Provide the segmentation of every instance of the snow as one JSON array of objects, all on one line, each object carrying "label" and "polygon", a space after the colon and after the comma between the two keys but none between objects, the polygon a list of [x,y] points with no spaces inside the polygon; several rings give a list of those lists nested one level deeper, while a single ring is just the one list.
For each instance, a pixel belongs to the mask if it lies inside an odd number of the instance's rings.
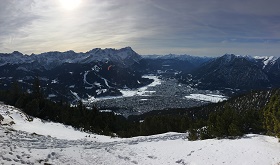
[{"label": "snow", "polygon": [[84,84],[87,84],[92,85],[88,83],[86,79],[87,75],[89,71],[86,71],[83,76],[83,80]]},{"label": "snow", "polygon": [[56,80],[55,78],[54,81],[53,79],[51,83],[53,84],[57,84],[58,82],[57,78]]},{"label": "snow", "polygon": [[157,91],[148,91],[149,86],[150,87],[153,87],[161,84],[161,80],[156,76],[152,75],[146,75],[141,77],[151,79],[153,79],[153,82],[150,84],[146,86],[140,88],[134,89],[123,89],[119,91],[122,93],[123,97],[141,96],[144,96],[149,95],[156,92]]},{"label": "snow", "polygon": [[109,87],[108,80],[104,78],[100,78],[103,79],[105,84],[106,84],[107,87],[112,88],[110,85]]},{"label": "snow", "polygon": [[70,88],[75,88],[75,85],[71,85],[71,86],[68,87]]},{"label": "snow", "polygon": [[190,99],[205,101],[216,103],[219,102],[226,100],[227,100],[225,96],[220,95],[208,94],[190,94],[189,96],[185,96],[185,98]]},{"label": "snow", "polygon": [[81,99],[78,95],[78,93],[74,92],[70,90],[70,91],[72,94],[76,99],[77,100],[81,100]]},{"label": "snow", "polygon": [[105,93],[109,90],[107,89],[97,89],[96,91],[97,95],[99,95],[103,93]]},{"label": "snow", "polygon": [[179,133],[171,132],[157,135],[136,137],[123,139],[119,138],[114,138],[98,135],[90,134],[75,130],[71,127],[67,127],[59,123],[43,122],[39,119],[34,118],[32,122],[27,122],[27,116],[17,109],[13,107],[0,104],[0,113],[4,118],[3,124],[13,121],[16,124],[0,125],[0,162],[6,165],[17,164],[71,164],[84,165],[88,164],[119,165],[133,165],[137,164],[146,165],[167,165],[171,164],[186,165],[205,165],[203,164],[228,165],[244,164],[253,165],[279,165],[280,161],[280,144],[277,138],[261,135],[249,134],[239,139],[220,139],[222,140],[215,139],[192,141],[187,141],[185,133]]},{"label": "snow", "polygon": [[96,65],[91,69],[94,71],[99,72],[100,70],[100,68]]},{"label": "snow", "polygon": [[88,96],[90,97],[86,100],[81,100],[85,103],[90,102],[100,101],[101,100],[106,100],[113,99],[122,98],[122,96],[107,96],[95,98],[94,96]]},{"label": "snow", "polygon": [[[4,119],[1,124],[6,124],[10,125],[10,122],[15,123],[11,125],[12,129],[23,131],[30,133],[35,133],[41,135],[49,136],[54,137],[60,139],[74,140],[83,139],[87,136],[92,134],[87,133],[76,130],[72,127],[70,126],[66,126],[62,124],[58,123],[43,121],[41,119],[37,118],[33,118],[33,119],[28,116],[23,112],[15,107],[6,105],[0,104],[0,113],[4,118]],[[106,139],[110,139],[109,137],[105,137],[102,141],[106,140],[107,141]],[[98,136],[103,137],[103,136],[97,135],[94,136]]]},{"label": "snow", "polygon": [[[115,114],[116,115],[122,115],[119,113],[117,113],[111,110],[106,109],[104,110],[99,110],[99,112],[104,113],[111,113],[111,112]],[[120,139],[119,138],[119,140],[120,140]]]},{"label": "snow", "polygon": [[56,95],[54,94],[50,94],[49,93],[48,98],[56,97]]},{"label": "snow", "polygon": [[[114,99],[126,97],[141,96],[148,96],[156,92],[157,91],[149,91],[148,88],[151,87],[155,86],[160,85],[162,80],[157,77],[158,76],[150,75],[146,75],[141,77],[146,78],[153,79],[153,82],[150,84],[146,86],[140,88],[134,89],[127,89],[129,88],[120,89],[120,91],[122,94],[122,96],[109,96],[94,98],[96,97],[90,96],[87,100],[83,100],[83,102],[93,102],[103,100]],[[104,78],[102,78],[107,86],[110,87],[108,84],[107,80]],[[96,94],[100,94],[101,93],[100,90],[95,91],[99,93]]]},{"label": "snow", "polygon": [[262,60],[264,65],[263,66],[263,70],[267,65],[272,64],[273,65],[276,61],[278,58],[273,56],[255,56],[254,58],[258,60]]},{"label": "snow", "polygon": [[269,57],[264,60],[264,64],[265,66],[272,62],[272,63],[276,61],[274,61],[275,59],[275,57],[273,56],[271,56]]},{"label": "snow", "polygon": [[92,86],[94,85],[92,84],[90,84],[87,80],[87,76],[90,71],[86,71],[84,74],[83,79],[84,84],[86,84]]},{"label": "snow", "polygon": [[99,110],[99,112],[105,112],[109,113],[113,111],[111,110]]},{"label": "snow", "polygon": [[94,85],[98,87],[101,87],[101,84],[96,82],[94,82]]},{"label": "snow", "polygon": [[[56,51],[43,53],[35,55],[36,54],[28,55],[23,55],[22,53],[18,52],[14,52],[10,54],[1,54],[0,52],[0,56],[2,60],[0,62],[0,66],[2,66],[8,64],[30,64],[34,62],[35,62],[42,66],[46,69],[51,69],[57,66],[61,65],[65,63],[78,63],[82,64],[87,63],[91,63],[97,61],[102,61],[106,62],[110,61],[123,65],[123,63],[127,60],[131,59],[136,62],[138,62],[139,61],[141,57],[129,47],[125,47],[127,48],[118,49],[114,49],[110,48],[104,49],[97,48],[92,50],[85,53],[75,53],[74,51],[58,52]],[[95,71],[99,71],[98,67],[94,67]]]}]

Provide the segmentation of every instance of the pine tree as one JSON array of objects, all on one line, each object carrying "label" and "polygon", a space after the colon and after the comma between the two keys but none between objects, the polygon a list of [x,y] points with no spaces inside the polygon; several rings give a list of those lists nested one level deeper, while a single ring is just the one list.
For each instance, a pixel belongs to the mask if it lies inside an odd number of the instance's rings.
[{"label": "pine tree", "polygon": [[189,139],[187,140],[194,141],[199,139],[198,130],[194,128],[190,128],[187,138]]},{"label": "pine tree", "polygon": [[267,132],[267,134],[272,135],[274,135],[280,138],[280,95],[279,90],[277,93],[272,96],[270,101],[266,107],[264,109],[264,127],[266,128]]},{"label": "pine tree", "polygon": [[233,122],[229,125],[228,132],[229,132],[229,136],[238,137],[236,136],[241,136],[242,134],[241,129],[240,131],[240,127],[239,127],[234,123]]},{"label": "pine tree", "polygon": [[28,114],[32,116],[36,116],[35,117],[39,114],[40,109],[39,108],[39,103],[38,99],[33,99],[31,102],[27,103],[27,104],[24,109],[24,111]]},{"label": "pine tree", "polygon": [[7,99],[7,104],[11,105],[15,105],[16,102],[19,98],[21,94],[22,94],[21,89],[19,86],[18,82],[14,81],[16,82],[13,82],[12,86]]},{"label": "pine tree", "polygon": [[33,85],[33,89],[32,93],[33,97],[40,100],[43,99],[43,95],[41,90],[40,81],[38,76],[37,75],[34,79]]}]

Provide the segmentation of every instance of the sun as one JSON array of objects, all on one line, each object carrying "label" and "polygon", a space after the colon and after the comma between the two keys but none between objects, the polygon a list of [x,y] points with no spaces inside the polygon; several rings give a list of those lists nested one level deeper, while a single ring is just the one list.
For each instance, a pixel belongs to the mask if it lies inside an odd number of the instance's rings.
[{"label": "sun", "polygon": [[78,7],[80,4],[82,0],[60,0],[60,2],[63,8],[67,10],[72,10]]}]

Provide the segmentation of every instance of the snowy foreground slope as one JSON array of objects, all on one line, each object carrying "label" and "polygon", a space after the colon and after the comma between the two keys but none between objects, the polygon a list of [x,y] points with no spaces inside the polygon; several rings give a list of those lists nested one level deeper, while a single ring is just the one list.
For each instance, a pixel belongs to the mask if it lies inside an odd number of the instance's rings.
[{"label": "snowy foreground slope", "polygon": [[[32,122],[28,122],[26,115],[13,107],[0,104],[0,113],[4,118],[0,127],[0,164],[42,164],[46,163],[53,164],[95,164],[99,165],[104,164],[112,165],[141,164],[154,165],[158,164],[199,165],[212,164],[217,165],[222,164],[243,165],[241,164],[264,165],[280,165],[280,144],[276,138],[259,135],[247,135],[240,139],[234,140],[230,140],[226,139],[220,140],[215,139],[191,142],[185,139],[185,134],[175,133],[169,133],[158,135],[143,137],[138,137],[125,139],[117,138],[113,138],[81,132],[57,123],[44,122],[34,118]],[[11,125],[11,122],[16,123]]]}]

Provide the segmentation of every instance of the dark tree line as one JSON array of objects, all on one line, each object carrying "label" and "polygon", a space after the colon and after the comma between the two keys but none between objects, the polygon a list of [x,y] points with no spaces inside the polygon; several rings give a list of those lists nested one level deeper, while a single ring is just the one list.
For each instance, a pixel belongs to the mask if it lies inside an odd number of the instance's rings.
[{"label": "dark tree line", "polygon": [[199,127],[202,126],[198,124],[198,127],[195,126],[190,132],[189,139],[192,140],[200,139],[217,138],[227,138],[225,137],[235,138],[243,135],[247,133],[262,133],[265,131],[263,127],[262,120],[262,112],[260,111],[252,110],[248,110],[244,112],[239,112],[235,110],[227,105],[226,105],[224,110],[210,113],[210,114],[207,120],[201,121],[203,124],[204,122],[203,127]]},{"label": "dark tree line", "polygon": [[17,82],[14,82],[10,90],[2,91],[0,93],[0,100],[7,104],[12,105],[23,110],[27,114],[31,116],[40,118],[46,120],[63,123],[63,124],[70,125],[78,129],[91,132],[108,135],[112,135],[113,132],[122,132],[123,129],[128,130],[127,126],[128,128],[131,124],[125,118],[121,116],[117,116],[112,113],[100,113],[94,105],[91,109],[87,109],[80,100],[78,105],[74,107],[67,103],[62,101],[54,102],[45,98],[40,87],[40,83],[38,78],[35,78],[34,80],[32,92],[30,93],[22,91]]},{"label": "dark tree line", "polygon": [[[226,102],[225,103],[222,109],[215,110],[215,109],[211,112],[206,120],[198,121],[198,120],[193,123],[194,127],[189,130],[189,136],[188,136],[190,140],[202,139],[215,138],[236,138],[248,133],[263,134],[271,135],[280,138],[280,90],[276,90],[269,100],[268,104],[265,105],[262,109],[258,110],[252,109],[248,109],[245,111],[241,111],[231,106]],[[197,123],[204,123],[202,124],[195,124]]]},{"label": "dark tree line", "polygon": [[[228,101],[199,108],[195,108],[190,111],[186,108],[184,113],[180,112],[176,114],[152,115],[145,116],[144,120],[140,122],[136,120],[129,120],[121,116],[118,116],[113,113],[102,113],[94,106],[90,109],[86,108],[80,100],[78,105],[73,107],[65,101],[54,102],[45,98],[40,87],[39,79],[35,77],[33,85],[32,93],[23,92],[20,86],[15,82],[9,91],[0,91],[0,100],[7,104],[12,105],[23,110],[26,114],[46,120],[63,123],[85,131],[101,134],[112,135],[116,134],[121,137],[129,137],[143,135],[150,135],[168,132],[188,132],[188,137],[190,140],[214,138],[235,138],[247,133],[252,133],[267,134],[280,137],[280,93],[278,89],[268,100],[270,101],[262,108],[252,108],[244,110],[240,104],[238,107]],[[248,108],[246,101],[242,103],[238,102]],[[251,95],[248,95],[249,98],[251,99]]]},{"label": "dark tree line", "polygon": [[280,138],[280,91],[278,91],[277,94],[273,95],[267,106],[265,107],[263,111],[264,113],[264,121],[263,121],[265,129],[267,130],[267,134],[269,135],[276,136],[279,138]]}]

